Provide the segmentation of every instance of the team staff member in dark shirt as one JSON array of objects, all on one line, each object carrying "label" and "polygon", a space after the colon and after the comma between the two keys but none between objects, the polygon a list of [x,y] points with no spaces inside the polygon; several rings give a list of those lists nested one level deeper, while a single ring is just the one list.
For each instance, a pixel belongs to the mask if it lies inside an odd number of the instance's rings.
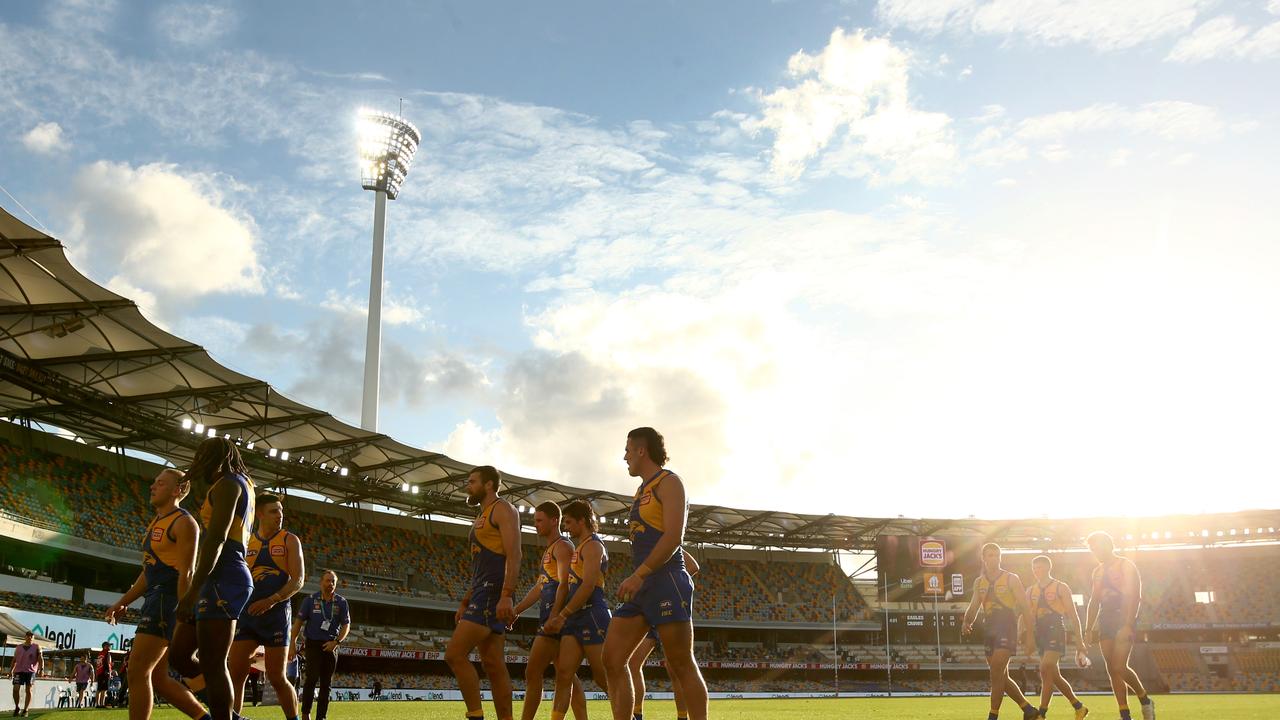
[{"label": "team staff member in dark shirt", "polygon": [[316,720],[326,719],[332,677],[336,668],[337,648],[347,637],[350,627],[349,607],[346,599],[336,593],[338,578],[334,571],[328,570],[322,575],[320,591],[305,598],[300,605],[292,630],[290,645],[290,661],[296,656],[298,651],[297,638],[301,631],[304,638],[305,678],[301,710],[303,719],[309,720],[317,682],[320,688]]}]

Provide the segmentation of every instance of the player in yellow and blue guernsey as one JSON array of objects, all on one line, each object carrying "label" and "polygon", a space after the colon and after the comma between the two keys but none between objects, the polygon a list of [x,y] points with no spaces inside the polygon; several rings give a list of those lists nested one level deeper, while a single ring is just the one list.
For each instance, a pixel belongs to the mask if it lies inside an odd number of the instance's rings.
[{"label": "player in yellow and blue guernsey", "polygon": [[1008,694],[1022,710],[1024,720],[1034,720],[1040,713],[1025,697],[1021,690],[1008,674],[1009,659],[1017,652],[1019,621],[1024,621],[1024,641],[1030,653],[1034,647],[1034,625],[1023,584],[1017,575],[1001,568],[1001,547],[993,542],[982,546],[981,554],[983,569],[975,583],[973,596],[964,616],[962,634],[969,634],[980,610],[983,614],[985,652],[990,672],[990,709],[988,720],[997,720],[1004,695]]},{"label": "player in yellow and blue guernsey", "polygon": [[[644,667],[648,658],[656,648],[661,646],[656,630],[651,627],[629,661],[631,681],[633,692],[633,720],[643,720],[643,703],[646,692],[646,684],[644,676]],[[677,676],[669,675],[677,720],[688,720],[688,713],[683,692]],[[691,578],[696,577],[701,569],[698,561],[684,549],[682,550],[685,566]]]},{"label": "player in yellow and blue guernsey", "polygon": [[106,613],[106,621],[111,624],[122,618],[129,605],[142,597],[141,619],[136,630],[127,670],[129,678],[129,712],[131,720],[144,720],[150,717],[153,706],[153,692],[158,693],[175,707],[193,719],[207,717],[206,712],[187,687],[169,676],[166,654],[175,625],[175,613],[180,593],[187,589],[195,559],[198,528],[195,519],[178,505],[188,493],[190,486],[183,473],[175,469],[164,469],[156,476],[150,487],[150,502],[155,513],[142,538],[143,569],[133,584]]},{"label": "player in yellow and blue guernsey", "polygon": [[264,648],[264,671],[275,692],[286,720],[296,720],[298,713],[298,700],[294,688],[286,678],[285,669],[291,635],[291,608],[289,600],[302,588],[305,577],[304,561],[301,543],[296,535],[284,529],[284,512],[281,497],[264,493],[256,498],[256,524],[246,552],[254,583],[247,610],[239,620],[229,659],[236,712],[240,712],[243,704],[244,687],[255,654],[259,646]]},{"label": "player in yellow and blue guernsey", "polygon": [[468,656],[476,649],[491,687],[496,716],[501,720],[512,720],[512,687],[505,659],[505,630],[515,622],[513,597],[518,581],[521,553],[519,516],[514,506],[500,497],[501,478],[495,467],[479,465],[469,473],[465,489],[468,504],[480,507],[469,536],[472,572],[471,586],[455,614],[456,627],[445,652],[445,659],[456,677],[468,718],[483,718],[479,677]]},{"label": "player in yellow and blue guernsey", "polygon": [[1052,575],[1053,560],[1044,554],[1033,559],[1032,564],[1034,581],[1027,590],[1028,603],[1035,621],[1035,645],[1040,654],[1041,693],[1040,716],[1046,718],[1053,692],[1056,687],[1074,709],[1076,720],[1083,720],[1090,712],[1075,694],[1071,685],[1060,673],[1059,661],[1066,648],[1068,629],[1077,640],[1076,663],[1082,667],[1087,666],[1084,637],[1070,586]]},{"label": "player in yellow and blue guernsey", "polygon": [[246,606],[253,589],[253,579],[245,556],[254,516],[254,486],[235,444],[227,438],[210,437],[198,446],[187,476],[192,482],[207,488],[200,514],[203,530],[190,586],[180,598],[176,610],[177,624],[170,649],[170,666],[184,678],[202,677],[211,716],[215,720],[231,720],[239,715],[233,709],[234,698],[227,662],[237,620]]},{"label": "player in yellow and blue guernsey", "polygon": [[[561,534],[561,509],[555,502],[547,501],[537,505],[534,514],[535,530],[547,543],[541,558],[540,571],[534,584],[521,602],[514,607],[516,617],[535,604],[539,606],[539,627],[530,650],[526,666],[526,691],[521,720],[534,720],[541,702],[546,668],[559,656],[560,633],[550,633],[544,628],[547,620],[561,611],[569,594],[568,581],[574,546]],[[580,680],[573,674],[571,705],[575,719],[582,720],[586,719],[586,701]]]},{"label": "player in yellow and blue guernsey", "polygon": [[570,596],[563,608],[543,625],[547,632],[561,634],[560,650],[556,665],[556,691],[551,720],[563,720],[569,708],[572,683],[582,659],[586,655],[595,683],[608,693],[608,683],[602,659],[602,650],[611,617],[604,589],[604,580],[608,567],[608,554],[603,542],[597,534],[598,522],[593,509],[585,500],[575,500],[563,508],[563,523],[574,544],[568,581]]},{"label": "player in yellow and blue guernsey", "polygon": [[1114,541],[1108,533],[1099,531],[1091,534],[1087,539],[1089,549],[1099,563],[1093,573],[1092,590],[1086,611],[1086,642],[1091,644],[1096,637],[1100,642],[1100,647],[1118,704],[1122,720],[1130,720],[1131,716],[1127,700],[1127,688],[1132,688],[1138,698],[1144,720],[1155,720],[1154,704],[1141,681],[1128,663],[1135,639],[1136,622],[1141,605],[1142,589],[1140,574],[1135,564],[1129,559],[1116,555]]},{"label": "player in yellow and blue guernsey", "polygon": [[631,720],[635,706],[628,662],[651,627],[656,629],[662,644],[669,673],[676,675],[685,695],[690,720],[705,720],[708,710],[707,689],[693,655],[693,585],[680,552],[689,510],[683,481],[664,467],[668,460],[663,435],[649,426],[630,431],[623,456],[630,476],[641,479],[630,511],[630,534],[634,572],[619,584],[617,592],[622,604],[615,610],[605,644],[604,656],[614,720]]}]

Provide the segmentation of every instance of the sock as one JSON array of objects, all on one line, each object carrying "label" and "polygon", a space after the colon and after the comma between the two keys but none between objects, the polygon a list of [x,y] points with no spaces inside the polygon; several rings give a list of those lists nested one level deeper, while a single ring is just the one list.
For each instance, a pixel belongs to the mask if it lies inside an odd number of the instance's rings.
[{"label": "sock", "polygon": [[[478,711],[467,711],[466,718],[473,720],[483,720],[483,709]],[[554,711],[553,716],[554,718]]]},{"label": "sock", "polygon": [[633,713],[633,720],[643,720],[643,714],[641,713]]},{"label": "sock", "polygon": [[1081,701],[1077,701],[1073,703],[1072,704],[1073,709],[1079,710],[1083,705]]},{"label": "sock", "polygon": [[1151,704],[1151,700],[1148,695],[1144,695],[1139,697],[1140,705],[1147,705]]},{"label": "sock", "polygon": [[210,714],[209,713],[205,713],[200,719],[201,720],[212,720],[212,718]]},{"label": "sock", "polygon": [[1039,709],[1040,716],[1043,718],[1047,717],[1048,707],[1046,706],[1041,706]]},{"label": "sock", "polygon": [[1130,711],[1127,707],[1120,707],[1120,716],[1121,720],[1132,720],[1131,716]]},{"label": "sock", "polygon": [[996,712],[990,712],[988,716],[988,720],[998,720],[998,713]]}]

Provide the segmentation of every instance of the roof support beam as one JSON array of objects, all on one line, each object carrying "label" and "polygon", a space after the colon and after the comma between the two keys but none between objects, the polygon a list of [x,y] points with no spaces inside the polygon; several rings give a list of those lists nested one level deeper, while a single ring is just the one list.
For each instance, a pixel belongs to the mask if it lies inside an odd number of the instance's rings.
[{"label": "roof support beam", "polygon": [[86,312],[92,314],[98,314],[118,309],[135,308],[136,304],[132,300],[122,299],[109,300],[55,303],[0,305],[0,316],[7,315],[40,316],[68,314]]},{"label": "roof support beam", "polygon": [[177,388],[168,391],[119,397],[115,399],[120,402],[133,403],[139,403],[189,397],[204,397],[214,395],[233,395],[253,390],[270,388],[269,384],[263,381],[253,381],[249,382],[211,386],[199,388]]}]

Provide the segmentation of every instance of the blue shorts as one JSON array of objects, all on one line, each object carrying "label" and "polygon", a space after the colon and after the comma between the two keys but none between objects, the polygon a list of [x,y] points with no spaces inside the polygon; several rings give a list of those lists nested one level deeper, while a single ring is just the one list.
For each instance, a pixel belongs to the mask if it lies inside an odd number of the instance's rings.
[{"label": "blue shorts", "polygon": [[651,627],[663,624],[677,622],[688,622],[692,621],[693,595],[693,584],[688,572],[682,569],[671,571],[659,571],[645,578],[641,588],[634,597],[620,605],[614,612],[615,616],[621,618],[642,616]]},{"label": "blue shorts", "polygon": [[254,641],[267,648],[283,648],[288,646],[291,628],[291,610],[289,601],[282,601],[263,614],[255,616],[246,612],[238,620],[234,641]]},{"label": "blue shorts", "polygon": [[549,633],[544,631],[543,627],[550,617],[552,608],[554,601],[550,602],[544,600],[540,602],[539,613],[539,626],[536,635],[542,637],[546,637],[557,640],[561,637],[561,633]]},{"label": "blue shorts", "polygon": [[588,603],[568,618],[564,623],[561,634],[561,638],[574,638],[583,646],[603,644],[612,617],[606,602],[602,600]]},{"label": "blue shorts", "polygon": [[468,604],[462,615],[462,620],[470,621],[488,628],[495,633],[503,635],[506,631],[506,627],[497,617],[497,608],[500,598],[500,584],[490,581],[473,586]]},{"label": "blue shorts", "polygon": [[1066,646],[1066,628],[1060,616],[1051,615],[1037,619],[1035,631],[1035,641],[1038,652],[1042,656],[1047,652],[1064,653]]},{"label": "blue shorts", "polygon": [[1011,653],[1017,653],[1017,619],[1013,612],[1008,610],[996,610],[985,619],[984,634],[984,648],[986,657],[990,658],[997,650],[1005,650]]},{"label": "blue shorts", "polygon": [[31,687],[34,675],[34,672],[14,672],[12,675],[12,684],[19,687],[24,686]]},{"label": "blue shorts", "polygon": [[176,623],[176,608],[178,601],[176,590],[171,592],[164,588],[148,589],[144,595],[140,620],[135,633],[150,635],[170,640]]},{"label": "blue shorts", "polygon": [[1119,631],[1125,624],[1123,617],[1123,610],[1121,607],[1109,608],[1103,607],[1098,615],[1098,622],[1099,636],[1100,640],[1115,640]]},{"label": "blue shorts", "polygon": [[251,577],[247,583],[237,582],[216,582],[212,579],[207,580],[201,587],[195,613],[195,621],[216,619],[223,620],[237,620],[247,606],[253,589]]}]

